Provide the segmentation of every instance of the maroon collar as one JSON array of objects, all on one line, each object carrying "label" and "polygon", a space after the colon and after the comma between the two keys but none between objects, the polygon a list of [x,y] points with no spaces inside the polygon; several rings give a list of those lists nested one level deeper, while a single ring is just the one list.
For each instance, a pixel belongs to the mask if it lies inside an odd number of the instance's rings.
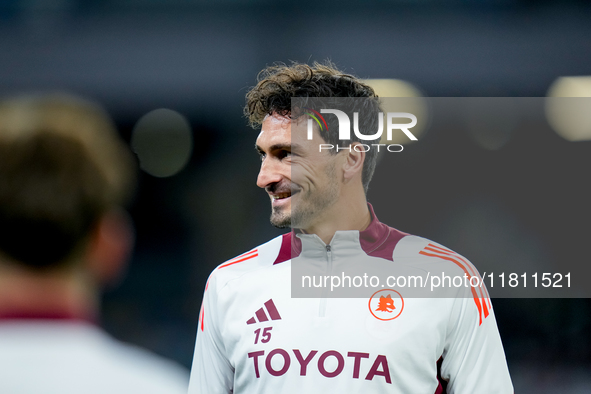
[{"label": "maroon collar", "polygon": [[0,312],[0,321],[11,320],[34,320],[57,321],[75,321],[86,322],[96,324],[96,320],[90,316],[82,316],[71,313],[58,311],[27,311],[23,310],[21,311],[16,310],[12,311]]},{"label": "maroon collar", "polygon": [[[371,224],[364,230],[359,232],[359,238],[362,250],[368,255],[374,257],[382,258],[393,261],[393,252],[398,241],[408,234],[401,232],[382,223],[378,219],[371,204],[367,203],[371,216]],[[301,241],[296,235],[300,230],[293,230],[289,233],[282,235],[282,244],[278,256],[273,264],[278,264],[299,256],[302,248]]]}]

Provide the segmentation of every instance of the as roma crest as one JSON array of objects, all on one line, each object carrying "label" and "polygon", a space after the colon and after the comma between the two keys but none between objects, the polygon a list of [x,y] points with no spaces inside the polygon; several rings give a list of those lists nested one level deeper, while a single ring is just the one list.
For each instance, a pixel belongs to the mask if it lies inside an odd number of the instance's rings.
[{"label": "as roma crest", "polygon": [[384,321],[396,319],[402,313],[404,306],[404,301],[401,295],[398,291],[391,289],[382,289],[373,294],[369,301],[368,306],[371,313],[375,318]]}]

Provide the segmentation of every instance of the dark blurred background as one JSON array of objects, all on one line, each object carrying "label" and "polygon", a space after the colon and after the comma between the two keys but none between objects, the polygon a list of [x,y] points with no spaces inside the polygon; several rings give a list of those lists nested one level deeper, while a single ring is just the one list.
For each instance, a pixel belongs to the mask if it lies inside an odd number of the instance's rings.
[{"label": "dark blurred background", "polygon": [[[0,94],[5,95],[24,91],[67,90],[96,99],[113,115],[124,138],[133,144],[135,135],[152,135],[139,127],[141,117],[161,107],[175,111],[178,141],[193,140],[192,154],[164,143],[156,144],[174,163],[172,170],[142,172],[136,198],[130,209],[137,228],[137,245],[125,283],[105,294],[103,324],[115,337],[147,347],[190,367],[202,293],[209,273],[216,265],[282,233],[268,225],[269,200],[255,185],[259,160],[252,147],[258,132],[248,128],[241,112],[245,94],[262,68],[276,61],[308,61],[330,59],[340,67],[363,78],[395,78],[410,82],[427,97],[544,97],[559,76],[591,75],[591,6],[582,1],[466,0],[392,0],[291,2],[232,0],[0,0]],[[492,145],[484,143],[459,121],[456,127],[428,131],[417,143],[408,146],[402,156],[384,158],[379,165],[368,197],[383,221],[403,231],[428,237],[464,254],[478,267],[480,260],[506,268],[524,261],[526,267],[567,260],[591,264],[587,249],[591,237],[589,177],[591,142],[566,140],[547,126],[509,133]],[[589,299],[494,299],[495,310],[517,393],[591,393],[591,303]],[[382,194],[379,184],[395,185],[395,193]],[[142,150],[141,137],[134,149]],[[147,156],[160,154],[148,149]]]}]

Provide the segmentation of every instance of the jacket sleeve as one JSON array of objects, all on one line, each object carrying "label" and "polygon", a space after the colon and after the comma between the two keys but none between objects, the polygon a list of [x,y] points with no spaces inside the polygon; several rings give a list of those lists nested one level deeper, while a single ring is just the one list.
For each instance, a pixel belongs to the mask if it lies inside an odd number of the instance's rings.
[{"label": "jacket sleeve", "polygon": [[454,310],[451,314],[441,368],[441,377],[448,382],[447,392],[453,394],[513,394],[514,392],[493,310],[485,288],[483,287],[485,298],[473,297],[469,294],[465,294],[455,300]]},{"label": "jacket sleeve", "polygon": [[234,376],[234,369],[227,357],[225,348],[218,324],[220,310],[217,306],[217,285],[214,271],[208,280],[204,294],[200,314],[198,329],[189,385],[189,394],[228,394],[233,392]]}]

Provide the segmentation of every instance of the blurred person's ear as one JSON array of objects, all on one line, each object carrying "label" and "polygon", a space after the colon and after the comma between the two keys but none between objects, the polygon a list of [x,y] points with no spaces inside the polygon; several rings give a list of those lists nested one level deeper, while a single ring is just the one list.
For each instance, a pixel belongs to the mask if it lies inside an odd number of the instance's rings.
[{"label": "blurred person's ear", "polygon": [[90,272],[94,277],[99,285],[106,286],[112,286],[116,285],[123,279],[135,240],[134,230],[132,221],[128,213],[121,209],[113,209],[102,216],[93,230],[87,251],[86,260],[86,265]]}]

